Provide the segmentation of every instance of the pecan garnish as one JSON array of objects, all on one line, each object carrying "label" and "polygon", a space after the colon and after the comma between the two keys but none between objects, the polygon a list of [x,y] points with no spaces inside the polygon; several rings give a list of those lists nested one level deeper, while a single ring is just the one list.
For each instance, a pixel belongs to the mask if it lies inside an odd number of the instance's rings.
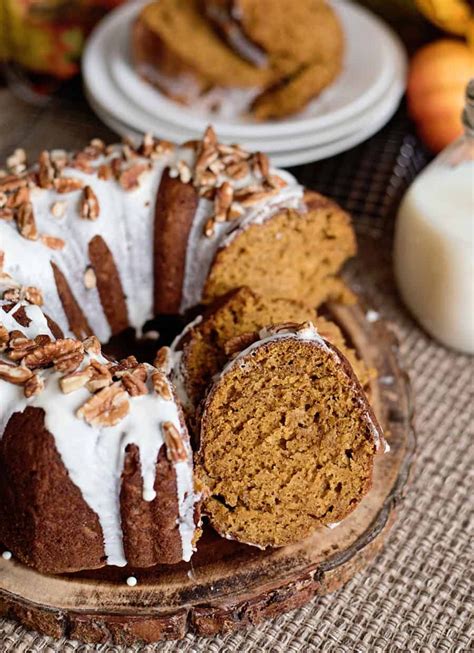
[{"label": "pecan garnish", "polygon": [[91,425],[96,426],[113,426],[120,422],[128,413],[130,407],[128,395],[118,382],[108,387],[104,388],[94,395],[79,408],[76,414],[80,418],[82,418]]},{"label": "pecan garnish", "polygon": [[91,147],[99,154],[104,152],[106,147],[104,142],[101,138],[95,138],[90,141],[90,147]]},{"label": "pecan garnish", "polygon": [[217,190],[214,202],[214,218],[216,222],[224,222],[227,218],[227,213],[232,203],[233,197],[233,188],[229,182],[224,182]]},{"label": "pecan garnish", "polygon": [[16,175],[8,175],[0,179],[0,191],[6,192],[10,192],[15,190],[23,186],[27,186],[28,180],[26,176],[20,177]]},{"label": "pecan garnish", "polygon": [[119,179],[120,185],[127,191],[135,189],[139,186],[141,176],[149,169],[148,165],[144,163],[135,163],[127,169],[121,172]]},{"label": "pecan garnish", "polygon": [[59,384],[61,389],[64,394],[68,394],[77,390],[83,387],[88,383],[91,378],[92,374],[92,367],[88,367],[83,370],[80,370],[64,376],[59,380]]},{"label": "pecan garnish", "polygon": [[71,163],[71,167],[72,167],[88,174],[92,174],[94,171],[94,167],[91,165],[90,158],[85,152],[79,152],[73,159]]},{"label": "pecan garnish", "polygon": [[42,306],[44,302],[43,295],[41,290],[35,287],[28,286],[23,289],[24,294],[24,298],[30,303],[38,306]]},{"label": "pecan garnish", "polygon": [[20,187],[9,196],[5,206],[8,208],[17,208],[21,205],[29,201],[30,197],[30,192],[28,187]]},{"label": "pecan garnish", "polygon": [[39,345],[35,341],[28,338],[25,335],[18,331],[13,331],[10,336],[8,347],[9,347],[8,357],[14,361],[20,361],[30,352],[35,349]]},{"label": "pecan garnish", "polygon": [[99,217],[100,211],[100,206],[96,195],[91,187],[87,185],[88,186],[84,186],[83,197],[81,201],[80,214],[83,219],[91,220],[95,220]]},{"label": "pecan garnish", "polygon": [[28,398],[39,395],[44,388],[45,384],[43,379],[37,374],[33,374],[26,382],[24,386],[24,394],[26,398]]},{"label": "pecan garnish", "polygon": [[240,217],[244,214],[244,210],[242,206],[239,204],[235,202],[233,202],[228,212],[227,217],[228,220],[232,220]]},{"label": "pecan garnish", "polygon": [[278,191],[277,189],[267,190],[262,190],[251,192],[246,191],[244,188],[243,190],[235,194],[238,202],[244,207],[248,207],[261,202],[275,195]]},{"label": "pecan garnish", "polygon": [[84,349],[88,354],[101,355],[101,346],[100,342],[96,336],[90,336],[83,341]]},{"label": "pecan garnish", "polygon": [[55,174],[55,170],[51,162],[50,153],[45,150],[40,153],[39,160],[38,183],[41,188],[48,189],[53,187],[54,180]]},{"label": "pecan garnish", "polygon": [[178,430],[172,422],[167,421],[162,424],[162,429],[167,450],[167,455],[168,459],[175,463],[182,462],[187,460],[187,452],[182,438]]},{"label": "pecan garnish", "polygon": [[84,185],[81,179],[70,177],[62,177],[54,179],[54,187],[58,193],[63,194],[68,193],[82,189]]},{"label": "pecan garnish", "polygon": [[241,160],[231,164],[227,165],[226,170],[226,174],[230,177],[235,180],[239,180],[244,178],[249,175],[250,170],[248,164],[245,160]]},{"label": "pecan garnish", "polygon": [[245,349],[253,343],[258,340],[258,332],[247,332],[242,334],[235,336],[226,341],[224,345],[224,350],[226,355],[230,357],[239,352]]},{"label": "pecan garnish", "polygon": [[4,352],[7,347],[9,340],[9,334],[7,328],[2,325],[0,325],[0,352]]},{"label": "pecan garnish", "polygon": [[38,240],[38,233],[34,216],[32,202],[26,202],[20,206],[17,212],[16,219],[19,231],[22,236],[27,239],[34,240]]},{"label": "pecan garnish", "polygon": [[214,235],[215,227],[215,223],[213,218],[209,218],[205,224],[203,232],[206,237],[209,238],[213,236]]},{"label": "pecan garnish", "polygon": [[52,204],[51,209],[51,214],[56,218],[61,218],[64,216],[66,209],[67,205],[66,201],[57,201]]},{"label": "pecan garnish", "polygon": [[148,389],[146,384],[147,376],[146,366],[140,365],[134,370],[125,372],[122,378],[122,383],[129,395],[133,397],[148,394]]},{"label": "pecan garnish", "polygon": [[0,220],[8,221],[12,221],[14,217],[14,211],[10,208],[0,208]]},{"label": "pecan garnish", "polygon": [[2,361],[0,361],[0,378],[9,382],[16,385],[23,385],[33,374],[30,370],[24,367],[10,364]]},{"label": "pecan garnish", "polygon": [[83,343],[72,339],[59,339],[40,346],[27,354],[23,360],[24,365],[31,369],[42,368],[54,365],[55,369],[66,374],[75,371],[79,366],[83,360],[84,352]]},{"label": "pecan garnish", "polygon": [[42,243],[49,248],[55,250],[62,250],[66,245],[65,241],[61,238],[53,236],[46,234],[42,234],[41,239]]},{"label": "pecan garnish", "polygon": [[110,372],[113,376],[117,378],[121,378],[125,372],[134,369],[138,366],[138,362],[134,355],[125,358],[114,364],[109,367]]},{"label": "pecan garnish", "polygon": [[286,181],[279,176],[277,175],[271,175],[267,177],[267,183],[273,188],[282,188],[288,185]]},{"label": "pecan garnish", "polygon": [[112,384],[112,375],[109,369],[106,365],[102,364],[95,360],[92,359],[89,367],[91,376],[87,384],[88,390],[93,393],[109,386]]},{"label": "pecan garnish", "polygon": [[147,132],[144,136],[139,151],[144,157],[150,157],[153,151],[155,142],[154,143],[154,138],[151,132]]},{"label": "pecan garnish", "polygon": [[172,361],[171,360],[171,351],[169,347],[163,345],[157,352],[153,364],[155,368],[167,375],[170,373]]},{"label": "pecan garnish", "polygon": [[200,174],[199,179],[199,185],[202,187],[214,187],[217,181],[217,175],[213,172],[209,170],[206,170]]},{"label": "pecan garnish", "polygon": [[268,178],[270,170],[270,166],[268,156],[261,152],[256,152],[253,156],[252,161],[254,172],[259,173],[264,179]]},{"label": "pecan garnish", "polygon": [[176,165],[177,171],[181,182],[185,184],[190,182],[192,178],[192,173],[190,168],[185,161],[179,160]]},{"label": "pecan garnish", "polygon": [[26,151],[22,148],[18,148],[6,159],[6,164],[9,169],[17,173],[25,171],[26,165]]},{"label": "pecan garnish", "polygon": [[99,179],[104,180],[108,180],[112,178],[112,168],[107,164],[101,164],[99,167],[97,172]]},{"label": "pecan garnish", "polygon": [[173,397],[168,383],[165,376],[162,372],[156,371],[152,373],[152,381],[155,392],[166,401],[171,401]]}]

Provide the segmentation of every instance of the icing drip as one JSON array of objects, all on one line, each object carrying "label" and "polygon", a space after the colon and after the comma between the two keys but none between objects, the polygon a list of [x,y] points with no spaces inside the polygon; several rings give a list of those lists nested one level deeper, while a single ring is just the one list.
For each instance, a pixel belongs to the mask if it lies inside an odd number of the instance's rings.
[{"label": "icing drip", "polygon": [[[76,416],[76,411],[92,396],[85,387],[68,394],[62,394],[59,384],[61,374],[52,369],[40,370],[46,387],[39,395],[25,399],[22,387],[0,380],[0,394],[2,398],[2,411],[0,415],[0,433],[3,434],[6,425],[14,412],[21,412],[28,406],[42,408],[45,414],[45,426],[54,439],[57,450],[73,483],[79,488],[86,503],[97,515],[103,532],[105,552],[108,564],[122,566],[126,564],[123,546],[120,509],[121,478],[127,446],[134,443],[139,448],[143,486],[143,498],[150,502],[157,496],[154,488],[158,453],[165,443],[162,425],[170,421],[181,434],[182,430],[179,410],[174,400],[167,400],[154,392],[151,380],[152,366],[147,365],[148,376],[147,383],[149,394],[130,398],[130,412],[115,426],[92,426]],[[189,560],[192,553],[192,541],[194,534],[194,505],[197,499],[193,490],[192,455],[188,440],[184,438],[187,459],[173,464],[176,477],[178,505],[178,527],[182,542],[183,560]],[[42,311],[37,306],[23,305],[31,324],[27,327],[20,326],[14,317],[17,306],[7,313],[0,311],[0,323],[9,330],[18,329],[31,338],[41,334],[51,335]],[[86,354],[80,369],[84,369],[93,359],[103,364],[109,363],[102,355]],[[0,353],[0,360],[8,361],[7,357]]]}]

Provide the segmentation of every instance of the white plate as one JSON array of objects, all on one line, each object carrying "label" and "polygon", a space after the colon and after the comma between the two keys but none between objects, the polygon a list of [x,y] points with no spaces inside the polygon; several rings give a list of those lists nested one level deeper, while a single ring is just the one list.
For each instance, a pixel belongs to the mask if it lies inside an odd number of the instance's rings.
[{"label": "white plate", "polygon": [[279,122],[254,123],[250,119],[236,118],[232,121],[224,122],[216,118],[214,114],[199,115],[195,109],[185,108],[173,102],[151,86],[140,79],[131,66],[128,54],[129,26],[144,0],[140,0],[121,7],[108,15],[95,30],[89,40],[83,59],[83,75],[89,94],[108,112],[112,111],[122,122],[135,124],[134,111],[145,106],[151,117],[156,116],[178,127],[184,125],[195,134],[201,133],[209,122],[213,122],[222,139],[230,138],[243,140],[259,138],[264,139],[314,132],[349,121],[356,113],[361,113],[377,100],[391,82],[395,69],[405,66],[405,56],[403,48],[394,33],[369,12],[348,2],[335,1],[334,5],[344,24],[347,46],[345,69],[336,82],[299,115]]},{"label": "white plate", "polygon": [[[339,139],[317,146],[289,150],[270,154],[271,161],[275,165],[286,167],[320,160],[344,151],[362,142],[378,131],[388,121],[395,111],[404,92],[404,85],[400,82],[394,84],[376,115],[363,127]],[[122,122],[95,103],[94,99],[88,96],[90,104],[101,120],[117,133],[123,136],[131,136],[140,139],[143,132],[134,129],[126,123]],[[166,126],[161,126],[157,120],[155,132],[158,136],[172,140]],[[175,141],[186,140],[183,136]]]}]

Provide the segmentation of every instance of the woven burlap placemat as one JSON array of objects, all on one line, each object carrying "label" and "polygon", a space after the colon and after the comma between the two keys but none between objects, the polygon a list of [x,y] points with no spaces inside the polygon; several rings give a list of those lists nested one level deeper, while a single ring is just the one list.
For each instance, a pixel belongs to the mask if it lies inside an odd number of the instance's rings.
[{"label": "woven burlap placemat", "polygon": [[[425,161],[425,155],[408,131],[408,124],[402,112],[381,132],[367,143],[346,154],[322,163],[297,169],[296,173],[305,183],[332,195],[355,214],[360,241],[359,257],[352,271],[352,282],[395,331],[400,341],[402,360],[411,377],[417,408],[415,423],[418,435],[418,456],[413,480],[385,547],[373,563],[335,594],[315,599],[303,608],[251,629],[210,639],[198,638],[189,634],[184,640],[126,649],[130,651],[209,653],[270,651],[276,653],[297,653],[309,651],[421,651],[474,651],[472,560],[473,474],[473,360],[439,346],[417,327],[400,303],[393,284],[390,252],[393,211],[404,188]],[[9,620],[0,620],[0,653],[52,652],[87,653],[94,651],[109,653],[125,650],[116,646],[95,646],[40,636]],[[77,122],[88,116],[87,131],[95,121],[87,114],[57,106],[36,115],[35,138],[26,135],[21,142],[33,140],[36,147],[46,146],[45,128],[58,120],[61,132],[69,120],[72,132],[77,131]],[[0,116],[6,108],[17,104],[3,92],[0,96]],[[8,133],[12,145],[20,145]]]}]

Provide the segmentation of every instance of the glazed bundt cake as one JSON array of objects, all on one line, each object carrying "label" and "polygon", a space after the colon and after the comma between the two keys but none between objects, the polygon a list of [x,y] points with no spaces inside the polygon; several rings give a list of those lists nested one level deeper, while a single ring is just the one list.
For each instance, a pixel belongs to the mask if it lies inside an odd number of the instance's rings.
[{"label": "glazed bundt cake", "polygon": [[200,447],[196,461],[196,474],[210,491],[203,507],[215,529],[225,537],[261,547],[286,545],[307,537],[318,527],[342,520],[357,506],[370,487],[375,454],[382,442],[379,426],[348,361],[338,349],[321,337],[311,323],[300,325],[282,325],[260,331],[256,340],[226,365],[210,389],[205,401],[201,418]]},{"label": "glazed bundt cake", "polygon": [[3,274],[5,298],[0,303],[0,542],[19,559],[43,572],[57,573],[96,568],[106,565],[145,567],[160,563],[173,563],[190,559],[197,536],[199,493],[194,485],[191,447],[180,406],[164,373],[151,365],[140,363],[132,356],[120,361],[110,361],[102,355],[99,341],[93,335],[82,341],[71,337],[62,337],[53,323],[48,321],[38,305],[29,303],[27,298],[40,304],[40,290],[16,286]]},{"label": "glazed bundt cake", "polygon": [[238,347],[256,337],[255,333],[266,326],[289,322],[301,323],[307,321],[314,321],[318,332],[343,352],[350,362],[362,386],[365,390],[374,373],[358,357],[355,351],[347,346],[340,330],[335,323],[321,317],[316,317],[316,311],[302,303],[291,300],[262,297],[246,286],[225,295],[208,308],[207,312],[185,328],[183,334],[177,336],[171,348],[171,353],[173,361],[172,378],[177,388],[179,397],[186,411],[192,414],[204,396],[206,390],[213,378],[222,368],[232,353],[234,347]]},{"label": "glazed bundt cake", "polygon": [[217,111],[252,112],[261,119],[282,117],[300,110],[334,80],[341,70],[344,42],[341,26],[333,9],[322,0],[173,0],[156,0],[146,5],[139,13],[132,30],[131,44],[135,66],[140,75],[178,102],[191,105],[201,100],[212,89],[212,99]]},{"label": "glazed bundt cake", "polygon": [[107,146],[96,139],[82,151],[71,155],[63,151],[42,152],[37,166],[18,165],[12,174],[0,178],[0,244],[5,254],[3,268],[24,286],[40,286],[48,312],[64,332],[72,331],[78,339],[94,334],[103,342],[130,325],[138,330],[156,314],[179,314],[202,302],[207,304],[234,288],[246,284],[264,296],[302,299],[315,306],[326,300],[348,296],[343,283],[337,275],[345,260],[355,253],[355,239],[349,217],[336,204],[316,193],[306,192],[289,173],[271,168],[265,155],[218,143],[213,130],[208,129],[202,141],[176,146],[147,136],[137,149],[128,144]]}]

